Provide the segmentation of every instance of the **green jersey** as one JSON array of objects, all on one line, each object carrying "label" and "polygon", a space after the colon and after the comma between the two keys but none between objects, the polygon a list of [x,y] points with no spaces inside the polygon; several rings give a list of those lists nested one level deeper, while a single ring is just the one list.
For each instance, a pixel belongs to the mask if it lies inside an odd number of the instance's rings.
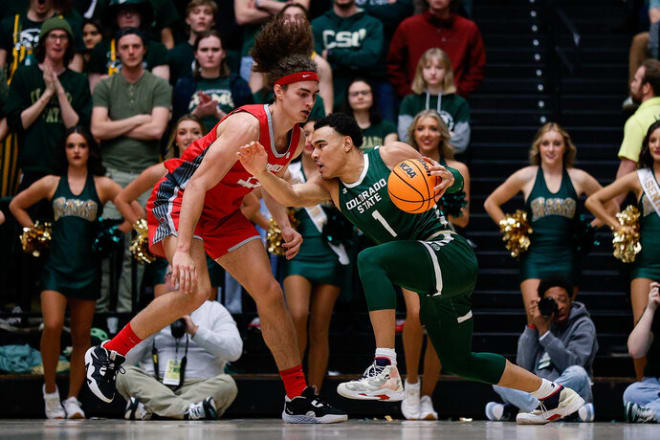
[{"label": "green jersey", "polygon": [[640,235],[640,242],[642,249],[640,253],[636,257],[631,274],[631,278],[647,278],[655,280],[660,280],[660,216],[656,211],[646,192],[643,192],[638,202],[638,208],[641,214],[639,221],[641,237]]},{"label": "green jersey", "polygon": [[364,152],[364,169],[359,179],[355,183],[347,184],[339,180],[339,208],[343,215],[369,237],[377,243],[381,243],[398,240],[426,240],[449,228],[448,222],[437,207],[420,214],[413,214],[407,213],[397,208],[390,199],[387,189],[387,180],[391,171],[381,158],[380,149],[376,148]]},{"label": "green jersey", "polygon": [[83,299],[95,299],[100,294],[99,257],[93,252],[92,247],[97,231],[97,218],[101,215],[103,208],[95,187],[94,176],[88,173],[85,185],[81,193],[76,196],[70,189],[67,175],[61,176],[55,193],[51,201],[54,217],[52,237],[48,259],[42,271],[43,288],[49,290],[55,290],[69,297],[71,296]]},{"label": "green jersey", "polygon": [[531,244],[527,252],[521,255],[521,280],[533,278],[546,278],[557,276],[577,282],[579,273],[577,259],[572,241],[577,210],[578,197],[568,173],[564,168],[560,188],[557,192],[553,193],[547,188],[542,168],[538,167],[534,186],[525,203],[525,207],[533,232],[530,237]]}]

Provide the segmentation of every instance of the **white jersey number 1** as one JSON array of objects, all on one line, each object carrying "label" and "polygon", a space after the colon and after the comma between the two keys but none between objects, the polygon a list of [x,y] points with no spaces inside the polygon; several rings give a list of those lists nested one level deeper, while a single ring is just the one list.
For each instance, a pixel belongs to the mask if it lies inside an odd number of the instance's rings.
[{"label": "white jersey number 1", "polygon": [[372,213],[372,217],[381,223],[384,228],[393,236],[391,237],[397,237],[397,234],[381,214],[376,210],[375,209]]}]

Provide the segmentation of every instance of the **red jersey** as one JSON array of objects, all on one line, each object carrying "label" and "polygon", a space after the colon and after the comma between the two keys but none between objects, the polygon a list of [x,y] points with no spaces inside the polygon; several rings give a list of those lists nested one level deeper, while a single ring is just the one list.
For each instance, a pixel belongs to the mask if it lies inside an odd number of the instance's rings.
[{"label": "red jersey", "polygon": [[[294,156],[300,140],[302,130],[297,123],[289,134],[290,141],[287,150],[282,153],[277,152],[273,137],[273,123],[268,105],[243,105],[223,118],[207,135],[197,140],[185,150],[181,157],[168,160],[164,164],[168,171],[166,178],[183,191],[190,179],[201,163],[210,146],[217,138],[217,126],[226,118],[232,114],[243,111],[251,114],[257,118],[260,124],[259,141],[264,147],[268,156],[267,170],[276,173],[285,168]],[[202,215],[218,218],[224,217],[239,209],[244,196],[255,188],[260,186],[258,180],[245,170],[240,161],[236,161],[232,167],[220,181],[206,193]]]}]

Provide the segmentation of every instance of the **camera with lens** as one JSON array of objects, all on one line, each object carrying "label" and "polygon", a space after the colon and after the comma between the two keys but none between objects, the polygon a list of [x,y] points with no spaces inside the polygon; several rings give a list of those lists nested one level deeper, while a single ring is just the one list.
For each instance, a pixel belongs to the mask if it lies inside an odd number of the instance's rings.
[{"label": "camera with lens", "polygon": [[558,306],[556,302],[553,298],[549,297],[545,297],[539,300],[538,307],[540,312],[543,317],[549,317],[554,314],[558,312]]},{"label": "camera with lens", "polygon": [[186,323],[184,319],[183,318],[179,318],[179,319],[173,322],[170,326],[171,333],[174,338],[177,339],[181,338],[185,334],[186,328]]}]

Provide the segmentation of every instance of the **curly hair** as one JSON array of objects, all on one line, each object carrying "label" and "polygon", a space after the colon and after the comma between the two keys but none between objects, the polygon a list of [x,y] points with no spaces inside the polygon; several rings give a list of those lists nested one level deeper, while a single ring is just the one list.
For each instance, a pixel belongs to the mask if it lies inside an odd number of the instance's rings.
[{"label": "curly hair", "polygon": [[314,48],[311,26],[308,22],[286,22],[281,18],[272,20],[264,26],[256,37],[254,47],[249,51],[255,62],[252,70],[265,74],[268,86],[272,88],[277,79],[290,74],[308,71],[317,72],[315,63],[310,58]]},{"label": "curly hair", "polygon": [[651,136],[654,131],[660,128],[660,120],[656,120],[653,124],[651,124],[642,142],[642,146],[637,165],[637,168],[648,168],[653,169],[654,161],[650,151],[649,145],[649,141]]},{"label": "curly hair", "polygon": [[343,136],[347,136],[351,138],[356,148],[359,148],[363,142],[363,136],[360,128],[353,117],[343,113],[337,112],[329,115],[317,121],[314,126],[314,129],[317,130],[323,127],[328,126],[332,128],[337,132]]},{"label": "curly hair", "polygon": [[551,131],[555,131],[561,135],[563,139],[565,147],[563,158],[563,164],[565,168],[569,168],[573,166],[576,156],[577,150],[568,132],[555,122],[548,122],[539,128],[535,136],[531,147],[529,151],[529,160],[531,165],[541,166],[540,147],[543,135]]},{"label": "curly hair", "polygon": [[416,140],[415,135],[417,125],[424,117],[430,117],[436,120],[440,134],[440,142],[438,149],[441,157],[447,160],[452,160],[454,157],[454,148],[450,143],[450,133],[448,128],[441,115],[435,110],[430,109],[428,110],[424,110],[418,113],[408,128],[409,144],[419,152],[419,147]]},{"label": "curly hair", "polygon": [[58,175],[63,176],[67,175],[69,165],[66,154],[66,147],[69,136],[75,133],[81,135],[85,140],[89,149],[89,153],[87,165],[88,174],[89,173],[95,176],[105,176],[106,170],[102,163],[101,149],[87,128],[82,125],[77,125],[68,129],[65,133],[61,146],[58,151]]}]

